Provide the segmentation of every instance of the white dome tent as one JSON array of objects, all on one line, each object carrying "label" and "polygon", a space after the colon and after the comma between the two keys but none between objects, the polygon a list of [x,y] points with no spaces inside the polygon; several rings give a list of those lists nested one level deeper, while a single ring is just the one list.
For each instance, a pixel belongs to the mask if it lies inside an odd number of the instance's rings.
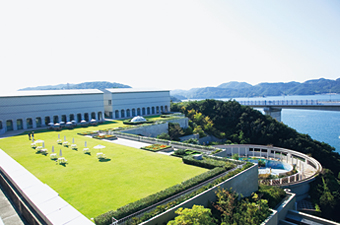
[{"label": "white dome tent", "polygon": [[132,120],[131,118],[131,122],[146,122],[147,121],[144,117],[140,116],[138,116],[134,117]]}]

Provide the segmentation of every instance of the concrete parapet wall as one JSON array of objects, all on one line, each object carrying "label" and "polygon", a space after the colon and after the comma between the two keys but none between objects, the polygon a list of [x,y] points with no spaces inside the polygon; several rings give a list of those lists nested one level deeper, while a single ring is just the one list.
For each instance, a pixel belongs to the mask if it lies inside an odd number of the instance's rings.
[{"label": "concrete parapet wall", "polygon": [[156,137],[162,133],[168,133],[168,123],[163,123],[161,124],[156,124],[148,126],[141,126],[136,128],[120,131],[123,133],[128,133],[132,134],[141,135],[148,137]]},{"label": "concrete parapet wall", "polygon": [[246,170],[241,172],[216,186],[211,188],[192,198],[156,216],[149,220],[142,223],[141,224],[145,225],[162,224],[172,219],[178,215],[174,212],[180,207],[185,208],[192,208],[193,205],[202,205],[207,207],[209,202],[216,201],[216,196],[215,192],[220,188],[228,189],[232,188],[232,190],[237,192],[241,194],[245,197],[250,196],[254,192],[258,190],[258,183],[257,179],[258,173],[258,166],[254,165]]},{"label": "concrete parapet wall", "polygon": [[186,117],[182,118],[177,118],[179,119],[175,118],[177,119],[168,120],[165,122],[172,123],[177,123],[181,126],[180,127],[185,129],[188,128],[189,125],[188,124],[189,119]]}]

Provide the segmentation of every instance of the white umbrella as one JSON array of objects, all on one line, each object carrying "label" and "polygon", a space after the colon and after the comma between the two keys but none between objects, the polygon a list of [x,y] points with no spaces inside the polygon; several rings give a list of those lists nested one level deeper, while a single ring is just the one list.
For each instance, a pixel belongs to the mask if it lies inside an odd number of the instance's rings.
[{"label": "white umbrella", "polygon": [[42,140],[39,140],[35,141],[35,143],[44,143],[44,141]]},{"label": "white umbrella", "polygon": [[93,148],[95,149],[101,149],[107,147],[102,145],[98,145]]},{"label": "white umbrella", "polygon": [[60,148],[60,151],[59,156],[62,157],[62,150]]},{"label": "white umbrella", "polygon": [[53,126],[54,124],[55,123],[51,122],[47,124],[50,126]]},{"label": "white umbrella", "polygon": [[91,122],[96,122],[96,120],[95,119],[91,119]]}]

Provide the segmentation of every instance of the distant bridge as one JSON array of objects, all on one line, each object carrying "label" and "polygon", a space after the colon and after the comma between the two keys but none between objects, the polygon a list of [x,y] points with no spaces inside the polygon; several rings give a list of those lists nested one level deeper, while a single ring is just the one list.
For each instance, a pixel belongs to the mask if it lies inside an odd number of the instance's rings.
[{"label": "distant bridge", "polygon": [[271,100],[249,101],[239,101],[240,104],[243,105],[249,106],[255,108],[263,108],[266,115],[269,115],[276,119],[276,120],[281,121],[281,112],[283,108],[292,109],[314,110],[333,111],[340,111],[340,100],[338,99],[336,100]]}]

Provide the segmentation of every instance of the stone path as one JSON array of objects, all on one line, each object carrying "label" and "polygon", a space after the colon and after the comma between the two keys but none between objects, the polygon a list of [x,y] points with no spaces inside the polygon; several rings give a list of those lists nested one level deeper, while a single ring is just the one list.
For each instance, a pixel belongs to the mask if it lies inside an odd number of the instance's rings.
[{"label": "stone path", "polygon": [[23,225],[27,224],[22,220],[10,202],[0,186],[0,225],[4,224],[5,225]]}]

